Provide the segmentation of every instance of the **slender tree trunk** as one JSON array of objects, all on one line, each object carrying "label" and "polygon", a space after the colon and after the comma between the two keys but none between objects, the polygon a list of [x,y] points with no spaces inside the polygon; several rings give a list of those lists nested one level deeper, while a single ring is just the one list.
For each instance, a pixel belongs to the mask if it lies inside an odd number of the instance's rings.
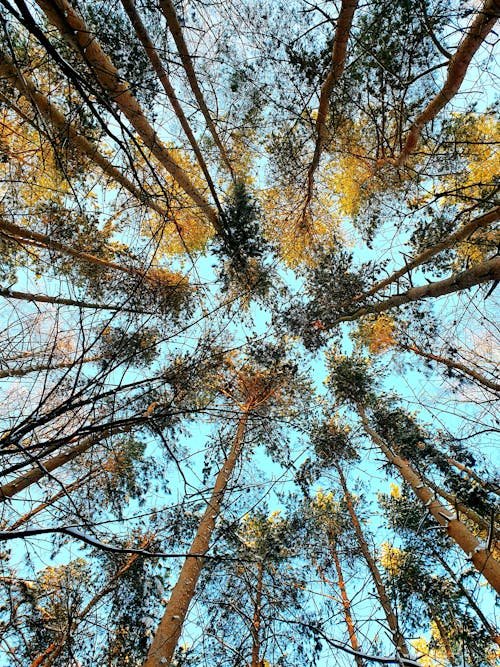
[{"label": "slender tree trunk", "polygon": [[342,469],[339,464],[334,464],[336,468],[344,494],[348,511],[351,518],[354,530],[360,547],[375,585],[380,603],[384,611],[388,625],[390,629],[395,647],[402,656],[408,658],[410,657],[409,651],[404,638],[399,629],[398,621],[385,588],[381,574],[370,552],[368,545],[365,540],[362,529],[353,505],[352,501]]},{"label": "slender tree trunk", "polygon": [[424,126],[435,118],[438,113],[449,103],[458,92],[467,72],[468,67],[474,55],[496,24],[500,10],[499,0],[485,0],[484,4],[478,11],[472,23],[466,31],[465,35],[449,63],[446,81],[440,91],[414,121],[408,133],[405,144],[396,162],[400,165],[404,164],[416,147],[420,135]]},{"label": "slender tree trunk", "polygon": [[447,635],[445,626],[436,612],[432,605],[428,604],[428,608],[430,613],[431,618],[434,622],[436,626],[449,663],[453,667],[455,667],[456,661]]},{"label": "slender tree trunk", "polygon": [[307,211],[313,195],[314,181],[314,176],[319,164],[323,147],[327,140],[327,130],[326,123],[329,110],[330,100],[335,85],[339,82],[344,70],[349,36],[355,11],[359,0],[342,0],[341,6],[336,26],[332,49],[332,55],[330,68],[321,88],[316,121],[316,140],[314,153],[307,175],[307,186],[301,224],[305,225]]},{"label": "slender tree trunk", "polygon": [[263,568],[261,562],[257,566],[257,580],[256,584],[254,608],[251,628],[252,644],[251,667],[262,667],[263,662],[260,659],[260,636],[261,614],[262,599],[263,577]]},{"label": "slender tree trunk", "polygon": [[0,78],[5,78],[33,105],[47,123],[63,133],[80,153],[88,157],[91,161],[102,169],[104,173],[114,181],[122,186],[139,201],[158,213],[162,218],[168,221],[169,215],[167,209],[157,204],[152,196],[135,186],[129,179],[98,151],[97,147],[79,133],[66,119],[64,114],[38,90],[32,80],[25,74],[20,74],[12,61],[6,53],[0,50]]},{"label": "slender tree trunk", "polygon": [[63,297],[53,297],[48,295],[27,293],[3,288],[0,288],[0,296],[9,299],[13,299],[37,303],[47,303],[55,305],[73,306],[84,309],[99,310],[107,310],[113,312],[119,312],[152,315],[156,313],[128,308],[120,306],[116,306],[100,303],[96,303],[72,299],[68,299]]},{"label": "slender tree trunk", "polygon": [[213,182],[206,163],[202,154],[200,148],[168,77],[146,28],[143,23],[141,18],[136,9],[134,0],[121,0],[122,4],[149,59],[166,93],[178,120],[195,153],[199,165],[202,170],[210,190],[212,197],[218,208],[220,214],[221,208]]},{"label": "slender tree trunk", "polygon": [[353,298],[353,301],[358,301],[373,295],[394,282],[407,273],[430,260],[430,259],[444,250],[453,246],[463,239],[468,238],[478,229],[486,227],[500,219],[500,205],[462,225],[457,231],[426,249],[405,263],[404,267],[396,271],[386,278],[378,282],[371,288],[362,294]]},{"label": "slender tree trunk", "polygon": [[[338,554],[333,536],[329,536],[329,544],[330,550],[337,574],[338,584],[340,590],[345,621],[348,631],[350,643],[353,650],[359,653],[360,649],[351,612],[351,607],[349,598],[347,594],[345,583]],[[354,656],[357,667],[364,667],[365,663],[360,655],[355,654]]]},{"label": "slender tree trunk", "polygon": [[99,475],[102,471],[100,469],[91,471],[73,482],[44,502],[40,504],[19,518],[16,522],[9,526],[6,530],[10,532],[16,530],[45,509],[51,506],[63,497],[87,483]]},{"label": "slender tree trunk", "polygon": [[146,660],[142,667],[164,667],[170,664],[182,630],[189,606],[193,598],[198,580],[203,567],[203,557],[208,551],[212,534],[221,508],[227,486],[242,451],[246,426],[248,418],[248,412],[244,411],[239,421],[235,437],[228,455],[216,478],[214,487],[206,509],[201,519],[196,533],[168,603],[155,635]]},{"label": "slender tree trunk", "polygon": [[450,457],[447,457],[446,459],[448,463],[463,472],[468,476],[474,479],[483,488],[488,491],[497,495],[500,495],[500,488],[491,483],[483,479],[476,473],[470,468]]},{"label": "slender tree trunk", "polygon": [[500,594],[500,562],[493,558],[491,551],[478,541],[471,531],[446,508],[436,497],[432,490],[425,486],[421,478],[413,469],[406,460],[394,454],[379,435],[369,425],[363,406],[358,403],[358,410],[362,420],[365,431],[379,447],[385,455],[389,462],[399,469],[402,476],[411,487],[416,495],[440,525],[445,528],[449,536],[465,553],[479,572],[483,574],[492,587]]},{"label": "slender tree trunk", "polygon": [[231,174],[233,174],[233,169],[225,148],[220,139],[200,88],[188,49],[183,35],[181,26],[178,20],[174,5],[171,0],[160,0],[160,8],[167,22],[168,27],[173,37],[191,88],[201,111],[205,119],[206,124],[220,153],[222,159]]},{"label": "slender tree trunk", "polygon": [[489,521],[457,499],[456,495],[445,490],[433,482],[426,475],[421,475],[423,482],[438,495],[445,500],[458,512],[460,512],[464,515],[480,529],[486,532],[486,536],[492,528],[493,538],[496,538],[498,531],[495,525],[491,526],[491,521]]},{"label": "slender tree trunk", "polygon": [[458,274],[452,276],[446,279],[410,289],[403,294],[395,295],[384,300],[361,308],[351,314],[337,318],[330,326],[346,321],[354,321],[367,314],[380,313],[400,306],[404,304],[429,298],[433,298],[464,290],[486,282],[500,280],[500,257],[495,257]]},{"label": "slender tree trunk", "polygon": [[98,355],[98,356],[83,358],[79,360],[75,360],[55,363],[51,364],[41,364],[22,368],[12,369],[0,370],[0,378],[13,377],[23,377],[31,373],[68,368],[86,363],[91,363],[99,360],[102,356]]},{"label": "slender tree trunk", "polygon": [[463,585],[457,577],[455,573],[444,558],[436,551],[434,551],[434,555],[439,561],[450,577],[451,579],[458,588],[478,617],[483,625],[483,626],[490,636],[491,640],[499,646],[500,646],[500,636],[498,631],[487,619],[468,590]]},{"label": "slender tree trunk", "polygon": [[412,352],[426,359],[435,361],[448,367],[448,368],[457,370],[466,375],[472,378],[487,388],[500,393],[500,384],[490,380],[475,370],[461,363],[452,360],[423,350],[415,345],[409,345],[397,342],[397,345],[400,349]]},{"label": "slender tree trunk", "polygon": [[218,216],[192,182],[187,174],[177,163],[169,151],[162,142],[146,118],[140,105],[130,91],[129,85],[122,81],[118,71],[82,18],[66,0],[37,0],[37,3],[44,12],[50,22],[57,27],[63,37],[91,68],[99,82],[107,92],[141,138],[145,145],[165,168],[193,202],[200,208],[211,223],[217,226]]},{"label": "slender tree trunk", "polygon": [[110,435],[117,433],[129,432],[130,427],[118,429],[111,429],[97,435],[91,436],[69,449],[43,462],[39,462],[38,466],[0,487],[0,502],[7,500],[62,466],[88,451],[95,445]]}]

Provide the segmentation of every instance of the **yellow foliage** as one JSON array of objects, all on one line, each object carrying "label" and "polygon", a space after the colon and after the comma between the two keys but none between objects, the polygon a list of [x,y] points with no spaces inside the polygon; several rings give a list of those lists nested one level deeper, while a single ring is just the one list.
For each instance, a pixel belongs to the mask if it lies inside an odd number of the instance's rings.
[{"label": "yellow foliage", "polygon": [[[419,656],[419,664],[423,667],[441,667],[447,663],[447,658],[445,650],[441,648],[431,649],[429,646],[429,642],[423,637],[421,636],[417,639],[411,640],[410,643]],[[433,628],[433,635],[435,631]]]},{"label": "yellow foliage", "polygon": [[401,494],[400,489],[398,485],[394,483],[390,483],[390,496],[396,499],[400,499],[401,498]]},{"label": "yellow foliage", "polygon": [[319,193],[304,214],[304,193],[291,187],[272,187],[260,192],[259,203],[264,213],[263,228],[263,233],[268,240],[278,246],[280,254],[288,266],[295,267],[303,263],[314,264],[314,250],[318,247],[325,249],[334,248],[339,236],[340,219],[337,215],[333,199],[324,193]]},{"label": "yellow foliage", "polygon": [[395,345],[396,341],[394,336],[395,326],[394,320],[388,315],[384,313],[380,315],[371,315],[367,317],[362,321],[357,330],[352,336],[362,344],[368,347],[370,353],[375,354],[382,353],[391,347]]},{"label": "yellow foliage", "polygon": [[397,576],[409,555],[406,552],[400,549],[390,546],[387,542],[381,543],[381,550],[380,561],[382,565],[391,576]]}]

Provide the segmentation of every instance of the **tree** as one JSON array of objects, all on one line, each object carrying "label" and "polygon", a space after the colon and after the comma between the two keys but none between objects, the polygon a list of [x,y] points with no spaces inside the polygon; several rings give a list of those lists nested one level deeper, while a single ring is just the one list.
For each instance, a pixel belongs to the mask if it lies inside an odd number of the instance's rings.
[{"label": "tree", "polygon": [[[494,664],[497,642],[494,596],[500,589],[497,472],[493,457],[498,428],[497,329],[499,138],[496,59],[499,0],[464,3],[457,0],[382,0],[362,5],[355,0],[204,2],[125,0],[0,0],[0,578],[7,602],[0,609],[0,663],[43,667],[81,664],[264,667],[292,665],[458,665],[472,667]],[[388,494],[398,480],[401,498]]]}]

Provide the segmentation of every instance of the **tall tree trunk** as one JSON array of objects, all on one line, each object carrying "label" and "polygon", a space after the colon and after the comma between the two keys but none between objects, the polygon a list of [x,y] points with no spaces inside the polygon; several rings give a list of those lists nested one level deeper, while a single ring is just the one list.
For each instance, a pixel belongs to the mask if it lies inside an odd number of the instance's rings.
[{"label": "tall tree trunk", "polygon": [[458,274],[450,276],[449,278],[409,289],[403,294],[395,295],[384,300],[358,309],[354,313],[337,318],[330,326],[346,321],[354,321],[367,314],[380,313],[400,306],[404,304],[429,298],[434,298],[467,289],[486,282],[500,280],[500,257],[495,257]]},{"label": "tall tree trunk", "polygon": [[[329,535],[329,547],[336,570],[338,583],[341,595],[344,617],[348,631],[350,643],[353,650],[359,653],[360,651],[360,646],[358,641],[352,616],[350,601],[347,592],[339,558],[335,543],[335,537]],[[355,661],[358,667],[364,667],[365,663],[360,655],[356,654],[354,655]]]},{"label": "tall tree trunk", "polygon": [[[48,125],[63,133],[75,148],[103,170],[105,174],[118,184],[120,184],[140,202],[155,211],[164,219],[168,221],[169,217],[168,210],[155,202],[154,197],[137,187],[118,169],[105,157],[98,151],[97,147],[79,133],[66,119],[65,115],[43,94],[37,88],[31,79],[24,73],[20,73],[10,58],[4,51],[0,50],[0,78],[4,78],[20,92],[36,109]],[[43,136],[44,132],[35,126]],[[17,107],[13,110],[17,112]]]},{"label": "tall tree trunk", "polygon": [[478,541],[471,531],[444,506],[437,499],[432,490],[425,486],[421,478],[413,469],[406,460],[394,454],[381,437],[369,425],[365,411],[362,405],[358,404],[358,410],[362,420],[364,429],[385,455],[389,462],[399,469],[402,476],[438,523],[445,528],[449,536],[465,553],[472,561],[477,570],[484,575],[496,592],[500,594],[500,562],[493,558],[491,551]]},{"label": "tall tree trunk", "polygon": [[444,559],[438,551],[434,551],[434,555],[439,561],[461,593],[466,598],[469,605],[474,611],[480,620],[483,626],[490,636],[491,640],[499,646],[500,646],[500,635],[497,629],[489,622],[473,597],[467,589],[463,585],[452,568],[449,565],[445,558]]},{"label": "tall tree trunk", "polygon": [[136,9],[134,0],[121,0],[122,4],[149,59],[166,93],[178,120],[193,149],[199,165],[202,170],[210,190],[213,199],[220,213],[222,209],[212,179],[198,143],[193,133],[186,117],[159,57],[156,49],[141,18]]},{"label": "tall tree trunk", "polygon": [[415,268],[429,261],[430,259],[444,250],[453,246],[463,239],[468,238],[478,229],[488,226],[500,218],[500,206],[498,206],[464,224],[455,232],[438,242],[427,248],[407,262],[404,267],[392,273],[391,275],[377,283],[371,288],[362,294],[354,298],[353,301],[358,301],[370,296],[378,292]]},{"label": "tall tree trunk", "polygon": [[222,160],[232,175],[233,169],[225,148],[220,139],[200,88],[188,49],[183,35],[181,26],[178,20],[174,5],[171,0],[160,0],[160,8],[167,22],[168,27],[173,37],[191,88],[201,111],[205,119],[206,124],[220,153]]},{"label": "tall tree trunk", "polygon": [[0,370],[0,378],[13,377],[23,377],[31,373],[68,368],[86,363],[91,363],[99,360],[102,356],[98,355],[91,357],[84,357],[79,360],[66,361],[62,362],[58,362],[51,364],[42,364],[21,368]]},{"label": "tall tree trunk", "polygon": [[119,312],[152,315],[152,312],[128,308],[120,306],[114,306],[102,303],[95,303],[74,299],[70,299],[62,297],[56,297],[40,294],[35,294],[16,291],[4,288],[0,288],[0,295],[7,299],[13,299],[36,303],[47,303],[55,305],[59,305],[70,306],[84,309],[99,310],[108,310],[112,312]]},{"label": "tall tree trunk", "polygon": [[438,113],[449,103],[458,92],[465,77],[472,58],[495,25],[499,16],[500,6],[499,0],[485,0],[484,4],[478,11],[473,21],[466,31],[465,35],[449,63],[447,77],[443,87],[414,121],[409,131],[403,148],[396,162],[400,165],[404,164],[416,147],[420,135],[424,126],[435,118]]},{"label": "tall tree trunk", "polygon": [[197,531],[170,597],[168,604],[155,635],[146,660],[142,667],[164,667],[170,664],[182,630],[189,606],[193,598],[198,580],[203,567],[203,557],[208,551],[212,534],[221,508],[227,486],[242,451],[246,426],[248,419],[248,412],[244,411],[239,421],[235,437],[227,457],[217,476],[210,500],[198,526]]},{"label": "tall tree trunk", "polygon": [[305,226],[306,214],[313,195],[314,183],[314,176],[319,164],[323,147],[326,142],[328,134],[326,124],[329,108],[330,100],[334,87],[339,81],[343,73],[345,65],[348,41],[355,10],[358,4],[358,0],[342,0],[341,6],[335,31],[332,49],[330,68],[321,88],[316,120],[316,140],[314,152],[307,176],[307,187],[302,216],[302,225]]},{"label": "tall tree trunk", "polygon": [[397,342],[397,345],[400,349],[412,352],[423,358],[440,363],[451,369],[455,369],[472,378],[487,388],[500,393],[500,383],[490,380],[478,372],[464,364],[449,359],[426,351],[413,344],[409,345]]},{"label": "tall tree trunk", "polygon": [[260,648],[261,644],[260,639],[261,612],[262,600],[263,576],[263,568],[261,563],[258,563],[257,568],[257,577],[254,606],[251,629],[252,644],[251,663],[251,667],[262,667],[263,663],[260,659]]},{"label": "tall tree trunk", "polygon": [[109,429],[97,435],[91,436],[69,449],[55,456],[48,460],[38,463],[38,466],[0,487],[0,502],[7,500],[62,466],[88,451],[96,444],[112,434],[128,432],[131,427],[125,427],[118,429]]},{"label": "tall tree trunk", "polygon": [[365,540],[362,529],[353,505],[351,496],[349,492],[344,474],[340,465],[334,464],[337,471],[344,494],[347,507],[360,548],[362,552],[375,585],[380,603],[384,611],[389,628],[391,632],[394,645],[401,656],[408,658],[410,657],[409,651],[404,638],[400,631],[396,615],[393,609],[379,570],[370,552],[368,545]]},{"label": "tall tree trunk", "polygon": [[63,37],[91,68],[102,87],[108,93],[147,147],[189,197],[201,210],[215,228],[218,223],[218,216],[201,193],[196,188],[187,174],[177,163],[172,155],[162,142],[146,118],[140,105],[130,91],[129,85],[123,82],[116,68],[82,18],[67,0],[37,0],[37,3],[44,12],[49,22],[56,26]]}]

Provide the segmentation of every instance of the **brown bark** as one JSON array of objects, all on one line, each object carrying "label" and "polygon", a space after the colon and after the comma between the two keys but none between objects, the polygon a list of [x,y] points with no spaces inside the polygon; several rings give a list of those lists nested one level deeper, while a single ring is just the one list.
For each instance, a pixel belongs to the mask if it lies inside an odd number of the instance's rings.
[{"label": "brown bark", "polygon": [[160,8],[167,22],[168,27],[173,37],[191,88],[210,132],[224,162],[230,173],[233,174],[233,169],[225,148],[220,139],[198,83],[196,75],[188,49],[184,39],[181,26],[178,20],[174,5],[171,0],[160,0]]},{"label": "brown bark", "polygon": [[[334,538],[329,536],[329,540],[330,552],[332,556],[337,574],[338,584],[340,590],[345,621],[348,631],[350,643],[353,650],[359,653],[360,649],[351,612],[351,607],[349,598],[347,594],[345,583],[340,562],[335,544]],[[364,667],[365,663],[360,655],[355,654],[354,656],[357,667]]]},{"label": "brown bark", "polygon": [[66,0],[37,0],[37,3],[44,12],[50,22],[57,27],[63,37],[86,62],[91,68],[100,84],[112,98],[147,147],[165,168],[193,202],[199,207],[210,222],[216,226],[218,218],[217,214],[193,184],[187,174],[177,163],[169,151],[164,145],[146,118],[140,105],[130,91],[129,86],[122,81],[117,70],[81,17]]},{"label": "brown bark", "polygon": [[331,326],[346,321],[354,321],[367,314],[380,313],[400,306],[404,304],[429,298],[434,298],[470,288],[486,282],[500,280],[500,257],[495,257],[458,274],[452,276],[446,279],[430,283],[422,286],[409,289],[405,293],[391,297],[377,303],[363,307],[351,314],[340,317],[333,322]]},{"label": "brown bark", "polygon": [[484,386],[497,392],[500,392],[500,384],[490,380],[478,372],[462,363],[425,351],[415,345],[407,345],[403,343],[398,343],[398,347],[404,350],[412,352],[422,357],[445,365],[449,368],[457,370],[466,375],[472,378]]},{"label": "brown bark", "polygon": [[98,151],[97,147],[84,137],[80,135],[77,131],[66,119],[64,115],[47,97],[37,90],[36,86],[26,74],[20,74],[7,54],[0,50],[0,78],[8,80],[26,99],[30,101],[48,124],[64,134],[77,150],[88,158],[102,169],[104,173],[117,183],[121,185],[139,201],[158,213],[161,217],[167,221],[169,215],[167,209],[157,204],[152,197],[138,188],[119,170],[105,157]]},{"label": "brown bark", "polygon": [[381,574],[371,554],[356,513],[352,501],[342,469],[339,464],[335,465],[345,497],[347,507],[357,539],[359,545],[362,552],[375,585],[380,603],[383,609],[389,628],[391,632],[394,645],[402,656],[409,658],[409,651],[404,638],[399,629],[398,621],[385,588]]},{"label": "brown bark", "polygon": [[138,314],[155,314],[151,312],[128,308],[120,306],[116,306],[100,303],[96,303],[72,299],[68,299],[63,297],[55,297],[39,294],[25,293],[4,288],[0,288],[0,295],[7,299],[13,299],[26,301],[34,303],[47,303],[55,305],[61,305],[72,306],[85,309],[102,310],[107,310],[115,312],[126,312]]},{"label": "brown bark", "polygon": [[432,619],[436,625],[442,643],[446,653],[449,664],[454,667],[456,663],[447,634],[446,633],[446,629],[443,624],[443,623],[431,605],[428,606]]},{"label": "brown bark", "polygon": [[344,70],[348,40],[355,10],[359,0],[342,0],[341,8],[337,22],[332,49],[332,58],[330,68],[326,78],[321,88],[316,123],[316,140],[314,153],[307,175],[307,187],[302,219],[304,225],[307,209],[313,196],[314,176],[318,167],[323,147],[327,139],[326,121],[329,110],[329,103],[334,87],[341,77]]},{"label": "brown bark", "polygon": [[363,406],[358,403],[358,410],[362,420],[365,431],[379,447],[390,463],[398,469],[404,479],[411,487],[414,492],[438,523],[445,528],[450,538],[462,549],[477,569],[487,580],[497,593],[500,593],[500,562],[493,558],[492,553],[480,543],[470,530],[445,507],[436,497],[432,490],[424,484],[421,478],[413,469],[407,461],[394,454],[381,437],[369,425]]},{"label": "brown bark", "polygon": [[27,523],[32,518],[48,507],[52,506],[56,502],[66,495],[79,488],[83,485],[103,472],[99,469],[92,471],[76,480],[54,495],[45,502],[41,503],[31,510],[23,515],[16,521],[6,529],[9,532],[17,530],[21,526]]},{"label": "brown bark", "polygon": [[76,360],[47,364],[39,364],[39,365],[13,369],[0,370],[0,378],[13,377],[22,377],[31,373],[61,369],[66,368],[71,368],[74,366],[78,366],[84,363],[89,363],[97,361],[102,357],[99,356],[95,356]]},{"label": "brown bark", "polygon": [[248,418],[248,412],[244,411],[239,421],[235,437],[228,455],[217,476],[208,505],[201,519],[196,533],[176,583],[173,589],[168,603],[155,635],[146,660],[142,667],[164,667],[170,664],[181,633],[184,621],[195,592],[196,586],[203,567],[203,557],[208,551],[212,534],[215,527],[216,520],[219,515],[227,486],[242,451],[246,426]]},{"label": "brown bark", "polygon": [[484,214],[475,218],[467,223],[463,224],[457,231],[423,251],[407,262],[404,267],[396,271],[383,280],[378,282],[371,288],[362,294],[354,298],[353,301],[358,301],[364,298],[371,296],[396,281],[405,274],[427,262],[433,257],[446,249],[451,247],[463,239],[468,238],[478,229],[489,226],[492,223],[500,219],[500,205]]},{"label": "brown bark", "polygon": [[199,145],[194,135],[169,79],[151,39],[135,6],[134,0],[121,0],[122,4],[149,59],[162,85],[182,128],[192,147],[200,167],[204,175],[213,198],[220,212],[221,210],[214,184],[211,177],[206,163],[201,152]]},{"label": "brown bark", "polygon": [[263,663],[260,659],[260,635],[261,613],[262,598],[263,578],[263,571],[262,564],[257,564],[257,579],[255,593],[255,598],[251,629],[252,644],[251,663],[251,667],[262,667]]},{"label": "brown bark", "polygon": [[103,432],[97,435],[86,438],[76,445],[47,460],[39,463],[41,464],[0,487],[0,502],[7,500],[31,485],[37,482],[50,473],[76,458],[82,454],[90,450],[93,446],[112,434],[127,432],[131,427],[123,427],[119,429],[112,429]]},{"label": "brown bark", "polygon": [[[32,231],[9,222],[4,219],[0,218],[0,234],[3,234],[9,238],[15,239],[21,243],[28,243],[33,242],[46,248],[57,251],[93,265],[98,266],[114,271],[122,272],[142,279],[146,281],[150,280],[147,271],[121,265],[109,260],[98,257],[73,248],[54,239],[47,235],[38,232]],[[154,282],[159,279],[155,275]]]},{"label": "brown bark", "polygon": [[449,63],[446,81],[440,91],[414,121],[409,131],[403,148],[395,163],[403,165],[415,149],[423,127],[435,118],[438,113],[449,103],[458,92],[464,80],[469,65],[473,57],[489,33],[494,27],[500,13],[500,0],[486,0],[478,12]]}]

